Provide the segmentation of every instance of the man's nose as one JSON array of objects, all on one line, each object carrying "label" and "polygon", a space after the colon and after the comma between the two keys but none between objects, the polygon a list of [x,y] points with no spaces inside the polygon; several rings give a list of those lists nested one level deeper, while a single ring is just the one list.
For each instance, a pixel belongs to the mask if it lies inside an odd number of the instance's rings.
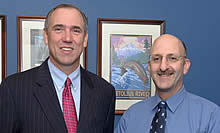
[{"label": "man's nose", "polygon": [[168,60],[164,57],[165,58],[162,58],[160,65],[160,70],[162,71],[166,71],[168,68],[169,64]]},{"label": "man's nose", "polygon": [[71,42],[72,40],[71,31],[69,29],[65,29],[64,36],[63,35],[63,40],[67,42]]}]

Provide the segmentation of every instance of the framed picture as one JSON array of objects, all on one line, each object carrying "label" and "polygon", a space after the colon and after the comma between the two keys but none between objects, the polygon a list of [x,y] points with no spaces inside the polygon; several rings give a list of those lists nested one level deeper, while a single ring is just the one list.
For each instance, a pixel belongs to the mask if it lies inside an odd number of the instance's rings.
[{"label": "framed picture", "polygon": [[[46,44],[44,44],[43,33],[44,24],[46,16],[17,16],[17,22],[18,42],[18,72],[24,71],[31,68],[41,65],[42,62],[49,56],[49,52],[48,48]],[[83,52],[80,59],[80,63],[86,70],[87,68],[87,47]]]},{"label": "framed picture", "polygon": [[0,68],[0,83],[6,76],[6,16],[4,15],[0,15],[0,56],[1,54],[0,63],[1,63]]},{"label": "framed picture", "polygon": [[121,19],[108,19],[98,18],[98,39],[97,60],[98,64],[97,67],[97,71],[98,75],[102,77],[111,83],[115,87],[116,91],[116,114],[122,114],[126,110],[133,104],[137,102],[150,97],[155,94],[155,88],[154,84],[151,79],[150,75],[147,68],[147,64],[149,59],[150,54],[150,50],[153,42],[156,38],[165,33],[165,21],[161,20],[143,20]]}]

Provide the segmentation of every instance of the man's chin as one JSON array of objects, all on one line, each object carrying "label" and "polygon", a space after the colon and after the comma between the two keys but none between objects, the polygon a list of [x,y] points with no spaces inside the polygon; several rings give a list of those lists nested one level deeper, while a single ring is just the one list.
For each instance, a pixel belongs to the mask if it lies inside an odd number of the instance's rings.
[{"label": "man's chin", "polygon": [[157,86],[157,90],[163,92],[168,92],[169,91],[171,87],[169,86]]}]

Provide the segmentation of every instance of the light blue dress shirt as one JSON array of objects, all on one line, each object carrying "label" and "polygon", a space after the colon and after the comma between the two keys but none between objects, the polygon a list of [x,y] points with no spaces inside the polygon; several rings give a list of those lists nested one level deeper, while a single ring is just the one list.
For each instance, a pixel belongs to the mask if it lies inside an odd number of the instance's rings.
[{"label": "light blue dress shirt", "polygon": [[69,78],[70,78],[72,83],[71,85],[71,89],[72,95],[74,99],[77,114],[77,118],[79,121],[80,104],[80,72],[80,64],[79,66],[74,72],[67,76],[67,75],[55,66],[49,59],[48,62],[49,70],[55,87],[58,98],[60,105],[60,106],[63,111],[62,102],[62,93],[64,89],[65,85],[65,82],[68,76]]},{"label": "light blue dress shirt", "polygon": [[[220,107],[213,103],[203,98],[190,93],[183,87],[182,89],[173,96],[166,100],[168,106],[167,111],[167,120],[166,122],[165,133],[220,133]],[[150,127],[151,127],[151,123],[157,109],[157,104],[161,101],[160,97],[156,94],[156,95],[150,98],[135,104],[128,109],[121,118],[116,128],[114,133],[149,133]]]}]

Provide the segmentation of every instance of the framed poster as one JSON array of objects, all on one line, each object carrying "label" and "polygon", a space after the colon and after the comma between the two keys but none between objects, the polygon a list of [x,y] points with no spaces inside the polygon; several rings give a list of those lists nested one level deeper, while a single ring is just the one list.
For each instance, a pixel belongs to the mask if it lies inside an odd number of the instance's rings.
[{"label": "framed poster", "polygon": [[147,64],[149,59],[151,46],[154,40],[158,37],[165,32],[165,21],[161,20],[142,20],[120,19],[108,19],[98,18],[98,39],[97,60],[98,64],[97,67],[97,71],[98,75],[102,77],[111,83],[115,87],[116,91],[116,114],[122,114],[126,110],[133,104],[154,95],[155,91],[155,88],[147,68]]},{"label": "framed poster", "polygon": [[[18,72],[24,71],[31,68],[38,66],[49,56],[49,53],[47,45],[44,44],[43,35],[43,31],[45,19],[47,17],[41,16],[17,16],[17,22],[18,42]],[[80,63],[86,70],[87,68],[87,63],[86,59],[87,53],[87,47],[82,54],[80,59]]]},{"label": "framed poster", "polygon": [[4,15],[0,15],[0,56],[1,54],[0,63],[1,63],[0,68],[0,83],[6,76],[6,16]]}]

